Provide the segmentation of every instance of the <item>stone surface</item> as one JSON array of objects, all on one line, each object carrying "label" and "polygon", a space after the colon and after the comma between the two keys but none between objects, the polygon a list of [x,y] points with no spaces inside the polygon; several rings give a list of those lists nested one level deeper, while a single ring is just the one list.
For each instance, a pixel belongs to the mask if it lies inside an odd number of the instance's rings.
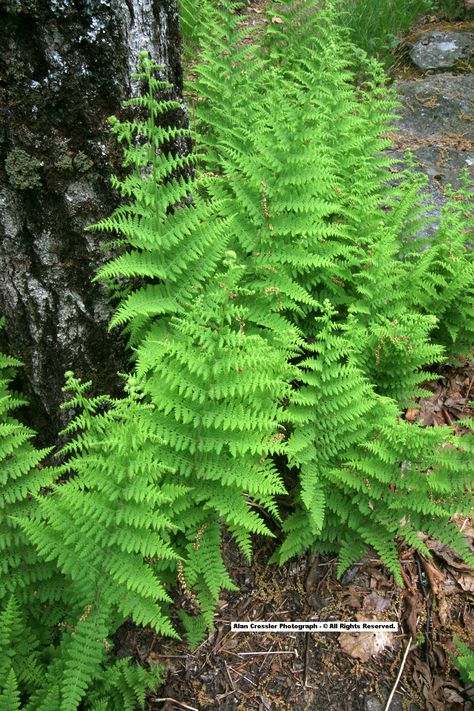
[{"label": "stone surface", "polygon": [[445,69],[451,68],[459,61],[468,61],[474,55],[474,34],[466,32],[444,32],[437,31],[426,33],[415,43],[410,51],[410,56],[413,62],[423,71]]},{"label": "stone surface", "polygon": [[428,216],[433,217],[432,223],[423,229],[423,236],[436,236],[441,210],[446,201],[445,187],[449,184],[456,188],[460,186],[460,174],[465,168],[472,179],[474,175],[474,74],[456,75],[448,72],[411,80],[401,80],[396,82],[396,88],[402,105],[397,122],[400,138],[395,154],[399,154],[401,158],[408,147],[413,153],[415,168],[425,173],[429,179],[428,187],[423,191]]},{"label": "stone surface", "polygon": [[426,77],[421,80],[404,80],[396,82],[396,88],[403,105],[400,114],[399,124],[403,131],[407,131],[422,137],[436,137],[441,138],[448,134],[458,136],[467,141],[474,141],[474,74],[456,75],[449,73],[442,74]]},{"label": "stone surface", "polygon": [[[389,694],[389,689],[382,689],[382,694],[385,701],[381,701],[378,697],[374,695],[367,697],[365,703],[365,707],[366,711],[384,711]],[[401,699],[399,694],[395,693],[390,705],[390,711],[402,711],[402,704]]]},{"label": "stone surface", "polygon": [[[97,267],[106,259],[101,246],[107,238],[83,232],[84,227],[109,214],[118,200],[110,185],[110,174],[120,172],[121,154],[108,127],[107,117],[120,110],[121,102],[131,94],[130,70],[134,70],[138,51],[148,48],[155,60],[164,65],[163,77],[177,84],[177,98],[182,84],[177,0],[1,0],[0,5],[0,77],[0,314],[6,317],[7,327],[0,336],[0,346],[26,364],[19,384],[32,403],[29,423],[41,432],[43,442],[52,442],[65,421],[59,406],[64,397],[61,391],[65,370],[72,370],[85,379],[92,379],[96,390],[114,392],[119,388],[116,372],[127,368],[124,344],[116,333],[106,333],[112,307],[102,285],[90,283]],[[170,120],[185,121],[184,112]]]}]

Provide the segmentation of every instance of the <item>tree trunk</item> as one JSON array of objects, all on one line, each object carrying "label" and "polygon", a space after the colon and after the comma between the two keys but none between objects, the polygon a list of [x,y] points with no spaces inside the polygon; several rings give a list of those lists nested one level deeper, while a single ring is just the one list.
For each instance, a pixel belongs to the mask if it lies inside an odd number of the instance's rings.
[{"label": "tree trunk", "polygon": [[130,95],[130,72],[134,71],[139,50],[149,50],[154,60],[164,65],[164,78],[175,84],[178,96],[181,90],[180,43],[176,0],[0,0],[0,45],[2,49],[0,84],[0,314],[6,317],[6,328],[2,336],[2,347],[24,363],[22,386],[31,404],[27,420],[40,434],[40,440],[53,442],[66,420],[60,409],[65,370],[72,370],[84,379],[92,379],[96,391],[116,393],[119,386],[116,372],[128,368],[124,345],[116,333],[106,333],[112,307],[103,285],[90,283],[96,269],[107,257],[100,245],[106,240],[82,229],[111,212],[118,199],[110,187],[110,173],[119,173],[121,156],[106,120],[119,109],[121,102]]}]

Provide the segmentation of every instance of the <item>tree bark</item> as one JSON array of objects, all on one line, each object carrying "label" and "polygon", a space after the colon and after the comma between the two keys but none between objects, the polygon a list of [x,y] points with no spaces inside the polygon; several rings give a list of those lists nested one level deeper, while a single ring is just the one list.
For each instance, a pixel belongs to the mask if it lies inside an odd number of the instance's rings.
[{"label": "tree bark", "polygon": [[115,373],[128,369],[124,343],[117,333],[108,334],[107,327],[112,309],[108,293],[101,284],[91,282],[97,267],[108,257],[101,246],[106,239],[83,231],[85,227],[111,212],[118,200],[110,186],[110,173],[120,173],[121,154],[108,128],[107,119],[131,93],[130,72],[134,70],[139,50],[149,49],[154,60],[164,65],[164,77],[176,85],[176,96],[180,96],[182,82],[177,0],[0,0],[0,44],[2,51],[0,74],[0,299],[0,314],[6,317],[6,328],[1,336],[1,347],[24,362],[21,386],[31,403],[27,420],[39,433],[39,441],[52,443],[68,417],[60,408],[65,370],[71,370],[84,379],[92,379],[96,391],[117,394],[120,382]]}]

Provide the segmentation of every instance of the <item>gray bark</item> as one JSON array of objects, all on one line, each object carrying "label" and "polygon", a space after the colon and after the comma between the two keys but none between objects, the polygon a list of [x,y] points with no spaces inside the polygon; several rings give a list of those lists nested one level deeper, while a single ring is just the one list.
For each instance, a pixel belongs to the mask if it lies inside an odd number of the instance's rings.
[{"label": "gray bark", "polygon": [[84,227],[111,213],[117,199],[110,186],[110,174],[120,172],[120,152],[108,128],[107,118],[120,109],[120,103],[130,95],[130,73],[142,48],[150,51],[154,60],[165,66],[163,75],[181,91],[180,43],[176,0],[0,0],[0,45],[2,49],[0,80],[0,314],[6,317],[6,328],[1,336],[1,347],[24,362],[21,386],[31,403],[27,420],[39,432],[41,441],[53,442],[68,416],[60,410],[65,370],[72,370],[84,379],[92,379],[96,391],[118,393],[119,383],[115,372],[128,368],[124,345],[117,333],[106,333],[113,306],[103,286],[90,283],[97,267],[107,258],[100,246],[107,238],[83,232]]}]

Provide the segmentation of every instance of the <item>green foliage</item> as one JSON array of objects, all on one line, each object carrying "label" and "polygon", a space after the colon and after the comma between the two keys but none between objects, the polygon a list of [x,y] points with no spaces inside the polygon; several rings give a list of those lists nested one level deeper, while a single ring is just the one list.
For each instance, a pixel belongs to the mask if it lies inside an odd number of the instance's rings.
[{"label": "green foliage", "polygon": [[456,645],[460,654],[453,660],[460,673],[461,678],[466,684],[471,685],[474,681],[474,652],[469,647],[458,640],[456,640]]},{"label": "green foliage", "polygon": [[[81,456],[54,470],[40,463],[50,450],[36,450],[30,441],[34,433],[16,420],[10,412],[24,401],[11,393],[8,386],[18,361],[0,354],[0,500],[1,504],[0,539],[2,553],[0,631],[0,708],[33,711],[75,711],[87,696],[87,704],[104,692],[102,709],[126,708],[132,711],[139,702],[143,709],[145,688],[158,680],[158,670],[149,676],[144,670],[135,671],[125,659],[118,667],[110,665],[107,637],[131,614],[143,624],[151,624],[164,633],[175,634],[156,601],[170,598],[143,559],[150,554],[166,558],[175,555],[160,533],[168,524],[168,516],[161,517],[158,508],[173,498],[155,487],[157,477],[151,469],[138,489],[135,482],[126,487],[127,479],[134,476],[124,453],[123,470],[119,467],[118,453],[128,446],[127,434],[136,424],[138,403],[131,397],[118,403],[116,410],[107,398],[87,399],[85,387],[69,374],[66,387],[75,393],[72,404],[83,409],[66,431],[77,435],[64,450],[65,455],[81,452]],[[111,445],[115,450],[115,477],[102,478],[111,456]],[[76,477],[55,485],[54,478],[75,470]],[[148,441],[146,431],[141,437],[144,452]],[[126,430],[121,426],[125,411],[128,415]],[[102,407],[110,407],[110,411],[99,413]],[[141,432],[138,428],[136,436],[139,443]]]},{"label": "green foliage", "polygon": [[[404,259],[410,264],[401,287],[411,298],[412,307],[422,313],[435,315],[438,321],[432,337],[446,348],[448,353],[469,355],[472,350],[474,327],[474,312],[472,305],[474,298],[474,260],[471,243],[471,236],[474,223],[472,208],[472,198],[467,173],[464,173],[464,187],[456,191],[446,190],[448,199],[442,210],[440,226],[435,240],[411,240],[404,247]],[[413,284],[422,284],[422,288],[413,288]]]},{"label": "green foliage", "polygon": [[458,19],[469,19],[469,10],[467,10],[465,0],[434,0],[434,11],[438,14],[440,14],[445,17],[450,21]]},{"label": "green foliage", "polygon": [[453,512],[467,507],[466,494],[472,475],[474,437],[465,437],[461,443],[440,429],[422,429],[397,418],[398,410],[393,400],[377,395],[361,371],[354,350],[328,313],[322,320],[324,325],[312,348],[313,356],[302,362],[301,386],[289,411],[290,418],[298,424],[288,441],[289,464],[300,469],[300,486],[296,510],[284,523],[287,536],[277,557],[282,562],[310,546],[323,551],[340,546],[339,574],[360,557],[365,546],[372,545],[402,585],[394,538],[401,535],[410,545],[429,554],[416,532],[431,532],[436,524],[436,537],[445,538],[467,560],[474,561],[464,538],[449,522]]},{"label": "green foliage", "polygon": [[389,66],[393,60],[389,51],[396,47],[402,36],[416,21],[435,10],[435,3],[431,0],[356,0],[352,2],[344,2],[339,4],[344,13],[344,23],[348,27],[352,41],[370,55],[375,56]]},{"label": "green foliage", "polygon": [[350,2],[343,1],[338,3],[342,13],[342,23],[347,29],[353,43],[371,56],[377,57],[386,67],[390,67],[394,59],[393,51],[406,33],[424,17],[433,14],[449,20],[464,19],[466,15],[464,0],[354,0]]},{"label": "green foliage", "polygon": [[[282,435],[279,424],[285,418],[281,403],[290,396],[294,368],[289,362],[296,349],[289,335],[273,330],[266,334],[266,313],[257,294],[240,284],[245,280],[245,268],[238,262],[236,253],[225,249],[229,240],[231,219],[215,197],[212,177],[177,179],[170,174],[178,161],[162,150],[162,129],[155,127],[151,117],[143,123],[113,123],[116,134],[129,140],[124,159],[137,170],[120,185],[131,202],[94,227],[124,233],[132,249],[101,269],[98,277],[135,276],[147,277],[155,282],[127,295],[118,308],[112,326],[126,321],[135,341],[136,376],[149,411],[148,425],[156,435],[159,446],[154,458],[170,473],[170,478],[178,487],[178,499],[167,502],[177,517],[175,542],[183,556],[181,576],[184,586],[194,588],[203,618],[211,626],[220,588],[234,588],[221,559],[219,527],[225,525],[249,559],[251,554],[250,537],[253,533],[270,533],[257,510],[262,509],[278,516],[273,497],[285,491],[270,455],[280,452]],[[153,77],[156,66],[142,56],[142,78],[148,82],[150,96],[142,102],[152,112],[159,112],[153,94],[160,86]],[[205,530],[198,556],[194,547],[200,530]],[[142,140],[133,143],[131,128]]]},{"label": "green foliage", "polygon": [[128,324],[132,344],[136,343],[145,336],[147,329],[158,315],[164,324],[168,317],[184,313],[196,293],[215,271],[226,245],[225,222],[219,219],[216,207],[200,195],[198,182],[192,177],[192,167],[197,157],[192,153],[182,156],[173,154],[169,147],[172,140],[191,136],[187,129],[160,127],[159,120],[171,110],[181,107],[177,101],[156,100],[157,93],[167,89],[170,85],[155,78],[155,72],[159,67],[145,56],[141,57],[141,72],[133,76],[146,83],[147,93],[125,102],[125,106],[135,107],[146,112],[145,120],[119,121],[113,116],[110,122],[119,142],[124,144],[124,166],[131,170],[124,180],[113,179],[113,185],[126,201],[111,216],[88,228],[121,234],[121,239],[114,243],[130,245],[131,249],[116,258],[99,270],[96,278],[105,280],[138,278],[150,280],[148,285],[131,292],[119,307],[111,322],[111,327]]},{"label": "green foliage", "polygon": [[[147,671],[130,663],[129,658],[114,662],[107,658],[102,635],[107,632],[99,615],[92,610],[86,610],[74,626],[69,626],[63,634],[59,645],[42,645],[32,632],[29,623],[27,609],[21,610],[15,598],[11,597],[0,615],[0,650],[1,654],[0,679],[0,708],[7,710],[20,709],[27,711],[54,711],[79,708],[113,711],[118,708],[133,711],[137,708],[144,709],[145,689],[162,682],[161,668],[157,668]],[[25,699],[24,704],[20,706],[20,698]]]},{"label": "green foliage", "polygon": [[[92,613],[86,617],[99,627],[106,623],[101,619],[120,613],[125,620],[130,615],[138,624],[149,625],[161,633],[176,635],[160,605],[170,601],[168,593],[154,574],[147,559],[155,557],[166,560],[176,560],[178,556],[169,543],[168,528],[174,525],[167,514],[179,492],[161,484],[165,474],[156,460],[156,438],[147,423],[147,408],[141,405],[135,393],[114,403],[110,401],[105,412],[97,411],[103,404],[103,398],[84,399],[84,386],[68,373],[65,389],[74,393],[74,405],[86,405],[83,413],[77,416],[66,430],[66,434],[78,433],[63,452],[72,455],[65,466],[58,468],[58,473],[74,472],[75,476],[55,487],[51,495],[41,498],[38,503],[42,517],[48,525],[40,527],[25,523],[23,527],[43,557],[56,562],[63,574],[69,578],[76,593],[75,600],[78,609],[103,610],[96,621]],[[91,623],[80,628],[86,633]],[[110,461],[115,465],[110,473]]]},{"label": "green foliage", "polygon": [[46,565],[40,571],[36,551],[23,533],[19,525],[19,518],[34,520],[37,514],[37,506],[31,498],[43,488],[51,485],[53,477],[51,469],[42,466],[42,461],[51,449],[37,450],[30,442],[35,433],[12,416],[12,410],[25,403],[22,397],[9,391],[9,385],[17,368],[20,364],[16,359],[0,354],[0,549],[1,553],[0,574],[0,601],[14,592],[26,600],[31,594],[37,581],[46,579],[51,572]]},{"label": "green foliage", "polygon": [[[193,68],[196,118],[206,169],[219,177],[209,186],[214,198],[230,216],[238,257],[246,266],[245,281],[257,295],[267,295],[267,309],[280,319],[279,328],[297,335],[293,344],[308,356],[299,362],[298,386],[284,415],[292,430],[285,449],[292,471],[299,470],[299,485],[294,489],[295,509],[283,526],[287,535],[278,559],[283,560],[310,547],[341,551],[340,573],[361,554],[366,544],[373,545],[400,581],[395,541],[400,536],[419,549],[423,547],[416,531],[434,531],[469,556],[463,537],[449,532],[448,521],[454,512],[470,508],[469,492],[472,475],[472,443],[468,437],[461,444],[441,431],[424,430],[399,421],[400,411],[423,393],[420,384],[431,377],[422,369],[451,353],[462,351],[472,344],[472,251],[468,250],[467,207],[456,196],[446,206],[433,250],[427,250],[419,236],[426,221],[420,192],[426,181],[407,167],[390,181],[388,170],[395,161],[383,150],[392,146],[386,128],[397,104],[376,64],[364,59],[365,86],[359,87],[351,63],[359,68],[362,56],[338,32],[339,17],[330,6],[325,12],[316,11],[310,3],[302,1],[271,6],[265,37],[252,40],[252,30],[242,30],[238,19],[212,25],[206,41],[201,37],[201,63]],[[226,89],[218,93],[217,75]]]},{"label": "green foliage", "polygon": [[[236,590],[223,556],[222,536],[232,537],[250,562],[253,536],[284,532],[275,558],[281,562],[308,549],[340,552],[339,575],[371,544],[401,584],[397,538],[429,555],[418,532],[440,538],[473,563],[464,538],[450,522],[452,515],[472,507],[474,437],[411,425],[399,415],[422,394],[427,367],[471,348],[474,325],[472,316],[473,254],[468,241],[469,214],[466,188],[450,196],[433,245],[419,237],[426,222],[421,194],[425,181],[407,166],[393,178],[387,126],[398,104],[377,63],[367,59],[348,39],[332,2],[323,11],[308,0],[286,1],[270,8],[265,27],[249,28],[230,2],[204,4],[191,33],[201,52],[193,86],[196,152],[182,156],[171,147],[175,139],[190,139],[190,131],[158,125],[178,103],[159,99],[169,85],[156,79],[157,66],[142,52],[139,78],[144,84],[144,94],[127,102],[140,117],[110,123],[123,149],[128,175],[114,183],[124,203],[91,229],[108,232],[121,252],[97,273],[117,291],[120,301],[110,327],[126,327],[135,354],[122,399],[87,396],[89,386],[67,372],[65,389],[75,416],[65,431],[64,464],[53,469],[41,464],[48,451],[37,452],[31,444],[32,433],[10,414],[21,401],[8,390],[15,360],[0,356],[0,543],[2,551],[0,633],[0,708],[44,711],[143,709],[146,688],[160,682],[160,670],[144,670],[124,660],[114,662],[110,637],[128,619],[168,636],[179,636],[171,621],[174,587],[179,584],[187,606],[179,615],[192,649],[212,626],[220,590]],[[287,480],[289,513],[282,524],[275,497],[286,495],[283,472]],[[183,12],[189,30],[192,8],[186,0]],[[357,81],[362,63],[364,84]]]}]

